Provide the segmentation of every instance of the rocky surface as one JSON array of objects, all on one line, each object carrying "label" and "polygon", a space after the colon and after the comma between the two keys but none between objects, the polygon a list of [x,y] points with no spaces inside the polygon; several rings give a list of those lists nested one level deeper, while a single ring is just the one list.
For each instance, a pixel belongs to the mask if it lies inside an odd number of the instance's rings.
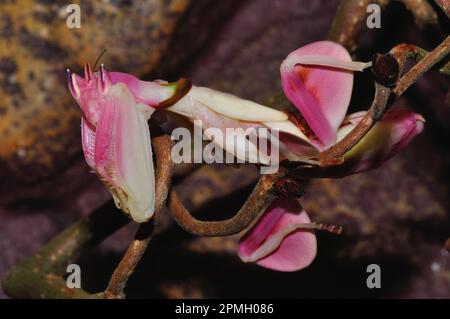
[{"label": "rocky surface", "polygon": [[[397,103],[407,105],[425,116],[427,122],[425,132],[410,145],[406,151],[375,171],[338,180],[315,180],[308,183],[302,202],[314,220],[344,225],[344,233],[341,237],[318,233],[319,255],[309,269],[296,273],[284,274],[241,263],[235,252],[238,236],[227,238],[197,238],[187,235],[169,221],[166,230],[154,240],[127,289],[130,297],[303,297],[355,297],[450,298],[450,266],[449,253],[443,249],[446,238],[450,237],[449,198],[449,173],[448,108],[446,104],[449,80],[436,73],[429,73]],[[307,43],[326,37],[338,1],[316,0],[259,0],[237,1],[225,8],[214,7],[202,0],[203,4],[191,10],[181,23],[196,31],[190,33],[187,27],[177,31],[162,64],[154,76],[163,77],[189,76],[195,84],[210,86],[262,102],[280,92],[279,64],[291,50]],[[9,267],[35,250],[67,225],[107,200],[108,194],[80,160],[75,159],[72,167],[59,180],[72,180],[69,192],[47,201],[45,197],[3,206],[0,211],[0,275]],[[178,178],[177,187],[186,203],[199,217],[213,219],[223,218],[239,208],[250,191],[257,174],[254,168],[212,167],[204,166],[185,179]],[[397,2],[389,8],[384,19],[386,26],[378,33],[368,32],[362,40],[362,48],[355,53],[362,59],[370,56],[375,47],[382,52],[399,41],[412,42],[429,49],[437,44],[439,36],[426,28],[420,31],[414,28],[414,18]],[[131,238],[136,226],[130,224],[81,260],[84,287],[91,291],[102,290]],[[369,290],[366,286],[366,267],[373,262],[382,267],[382,290]],[[366,105],[371,93],[363,84],[365,79],[358,77],[352,110]],[[214,16],[214,23],[200,17],[204,10]],[[12,192],[2,192],[2,196],[15,197]]]},{"label": "rocky surface", "polygon": [[101,61],[109,68],[142,75],[154,69],[165,51],[177,22],[186,10],[189,0],[113,1],[84,1],[81,6],[81,28],[69,29],[66,24],[66,1],[21,0],[17,1],[2,1],[0,6],[0,159],[4,167],[1,175],[14,176],[14,178],[33,182],[51,176],[66,166],[71,158],[80,151],[79,134],[79,110],[67,91],[66,82],[66,67],[78,72],[87,61],[93,64],[103,50],[108,49]]}]

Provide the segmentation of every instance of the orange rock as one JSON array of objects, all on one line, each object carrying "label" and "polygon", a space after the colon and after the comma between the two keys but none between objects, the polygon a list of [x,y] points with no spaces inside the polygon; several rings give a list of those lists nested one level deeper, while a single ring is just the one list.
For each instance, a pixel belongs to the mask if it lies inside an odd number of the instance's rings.
[{"label": "orange rock", "polygon": [[34,181],[51,175],[68,163],[71,158],[80,151],[79,123],[80,113],[66,88],[65,69],[69,67],[76,71],[87,61],[94,63],[100,53],[106,48],[108,50],[101,60],[109,69],[120,70],[138,75],[142,75],[150,71],[156,66],[167,46],[178,20],[186,10],[190,0],[174,0],[164,1],[158,0],[108,3],[103,1],[85,2],[81,3],[81,28],[69,29],[66,24],[66,1],[19,0],[12,2],[1,2],[0,10],[0,159],[14,176],[23,180]]}]

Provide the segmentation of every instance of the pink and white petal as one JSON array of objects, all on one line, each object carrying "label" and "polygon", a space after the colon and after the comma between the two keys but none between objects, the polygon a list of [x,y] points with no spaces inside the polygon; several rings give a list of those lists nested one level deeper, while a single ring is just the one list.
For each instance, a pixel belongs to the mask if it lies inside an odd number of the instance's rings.
[{"label": "pink and white petal", "polygon": [[257,122],[284,121],[288,119],[288,115],[283,112],[261,105],[249,100],[243,99],[233,95],[203,87],[197,87],[193,86],[189,95],[194,99],[218,113],[237,120]]},{"label": "pink and white petal", "polygon": [[224,115],[215,111],[211,108],[200,101],[192,97],[188,96],[190,99],[190,114],[192,120],[201,120],[204,129],[212,127],[219,128],[224,134],[227,128],[241,128],[245,130],[249,128],[257,128],[262,126],[260,122],[242,121],[235,118]]},{"label": "pink and white petal", "polygon": [[143,103],[155,108],[161,108],[170,106],[176,103],[190,91],[191,85],[189,81],[185,79],[180,79],[179,81],[171,83],[161,82],[163,81],[155,82],[141,81],[136,77],[129,74],[118,72],[110,72],[111,79],[113,84],[120,83],[124,83],[134,95],[139,102]]},{"label": "pink and white petal", "polygon": [[289,99],[299,110],[305,119],[311,129],[321,142],[321,150],[328,148],[336,142],[336,133],[347,111],[351,96],[353,85],[353,72],[345,69],[335,67],[312,65],[301,65],[302,56],[325,56],[348,63],[351,62],[351,57],[345,48],[336,43],[328,41],[320,41],[305,46],[295,51],[288,56],[281,66],[281,74],[283,89],[286,95]]},{"label": "pink and white petal", "polygon": [[289,120],[285,121],[279,122],[264,122],[263,124],[270,129],[278,131],[278,149],[283,156],[290,161],[306,161],[318,153],[315,141],[308,138],[299,128],[299,127]]},{"label": "pink and white petal", "polygon": [[263,122],[264,125],[270,129],[285,133],[291,135],[308,143],[309,143],[309,139],[307,137],[295,124],[288,120],[284,121],[278,122]]},{"label": "pink and white petal", "polygon": [[[392,108],[383,116],[360,142],[343,156],[344,161],[341,165],[309,172],[309,177],[342,177],[371,170],[377,168],[394,156],[403,149],[419,134],[423,131],[424,125],[424,118],[420,115],[409,110],[400,108]],[[339,139],[343,138],[359,123],[367,112],[359,112],[350,115],[345,119],[343,125],[338,132]],[[306,175],[300,171],[298,176],[295,171],[290,173],[294,176],[303,177]]]},{"label": "pink and white petal", "polygon": [[88,165],[93,169],[95,169],[95,137],[96,135],[94,126],[87,122],[83,116],[81,119],[81,129],[82,147],[85,159]]},{"label": "pink and white petal", "polygon": [[[262,126],[260,122],[251,122],[241,121],[216,112],[189,94],[181,100],[175,105],[167,109],[168,110],[187,117],[193,122],[200,121],[206,137],[212,140],[221,148],[243,162],[249,162],[263,164],[267,164],[270,160],[268,156],[259,151],[257,146],[245,137],[250,136],[249,132]],[[208,135],[210,127],[221,131],[222,139]],[[235,129],[234,134],[227,134],[227,129]]]},{"label": "pink and white petal", "polygon": [[238,253],[241,259],[246,262],[255,262],[259,265],[274,270],[287,272],[300,270],[310,265],[316,256],[317,246],[315,234],[309,230],[304,230],[310,226],[310,219],[296,199],[276,199],[268,208],[256,225],[240,240]]},{"label": "pink and white petal", "polygon": [[337,142],[341,141],[345,136],[353,130],[367,113],[367,111],[362,111],[354,113],[353,113],[347,116],[346,117],[338,130],[337,135]]},{"label": "pink and white petal", "polygon": [[139,110],[134,97],[123,82],[112,86],[105,100],[105,106],[98,123],[96,131],[95,162],[98,173],[109,187],[121,209],[132,217],[135,221],[140,223],[149,220],[153,215],[155,203],[155,185],[151,143],[149,130],[146,118]]},{"label": "pink and white petal", "polygon": [[[225,134],[227,128],[240,128],[246,130],[250,128],[256,128],[266,127],[272,130],[276,130],[287,135],[291,135],[298,140],[303,140],[299,143],[307,144],[308,139],[297,126],[290,121],[287,114],[231,95],[206,88],[193,87],[191,92],[177,103],[167,109],[168,110],[188,118],[192,121],[201,120],[204,130],[212,127],[220,129]],[[261,160],[257,161],[262,164],[268,163],[269,158],[265,153],[258,151],[257,147],[250,144],[250,148],[247,153],[247,158],[254,162],[257,157]],[[236,151],[230,149],[227,145],[233,144],[233,139],[224,134],[228,139],[221,142],[216,140],[220,147],[242,160]],[[264,119],[286,119],[279,121],[259,121]],[[274,141],[274,135],[270,140]]]},{"label": "pink and white petal", "polygon": [[192,121],[196,119],[194,118],[193,113],[193,106],[196,101],[192,98],[190,94],[188,94],[178,101],[178,102],[171,106],[167,108],[167,110],[174,113],[182,116],[187,118]]},{"label": "pink and white petal", "polygon": [[412,139],[423,131],[425,119],[422,116],[407,109],[399,108],[393,108],[386,113],[383,117],[355,147],[344,155],[344,163],[348,166],[351,173],[359,173],[376,168],[391,158],[407,146],[412,140]]},{"label": "pink and white petal", "polygon": [[[298,64],[312,66],[322,66],[351,71],[358,71],[362,72],[367,68],[372,66],[372,62],[346,61],[327,55],[313,54],[315,55],[304,55],[296,57],[292,62],[294,64]],[[287,61],[288,64],[291,61]]]},{"label": "pink and white petal", "polygon": [[315,145],[313,140],[308,143],[303,140],[296,137],[290,134],[280,133],[280,143],[279,149],[281,153],[291,162],[301,162],[308,163],[319,153]]}]

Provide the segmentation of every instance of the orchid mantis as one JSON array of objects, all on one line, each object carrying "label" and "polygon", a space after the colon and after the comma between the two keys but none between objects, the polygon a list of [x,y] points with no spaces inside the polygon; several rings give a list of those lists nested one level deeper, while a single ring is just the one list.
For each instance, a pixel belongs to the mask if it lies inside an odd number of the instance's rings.
[{"label": "orchid mantis", "polygon": [[[194,122],[201,120],[204,128],[265,128],[280,132],[278,141],[282,160],[307,162],[345,137],[361,119],[364,113],[347,115],[348,108],[353,88],[353,71],[364,71],[371,63],[354,62],[345,48],[333,42],[322,41],[310,44],[291,53],[280,67],[283,91],[299,112],[304,121],[300,122],[288,114],[229,94],[202,87],[191,86],[189,81],[182,79],[174,83],[142,81],[129,74],[106,71],[103,66],[95,74],[87,64],[83,78],[69,72],[69,90],[83,111],[81,124],[83,149],[86,161],[108,188],[118,206],[135,221],[141,223],[151,219],[155,208],[154,173],[149,129],[146,123],[158,107]],[[313,230],[323,227],[311,222],[307,214],[296,199],[276,199],[266,210],[260,219],[245,235],[239,244],[239,257],[246,262],[254,262],[261,266],[281,271],[294,271],[309,266],[316,254],[317,245]],[[423,117],[410,111],[393,109],[386,114],[367,136],[345,155],[342,165],[336,168],[341,176],[357,173],[377,167],[405,147],[423,128]],[[226,141],[216,141],[221,148],[235,156],[239,156],[235,149],[230,149]],[[259,145],[253,143],[249,151],[250,156],[260,155]]]}]

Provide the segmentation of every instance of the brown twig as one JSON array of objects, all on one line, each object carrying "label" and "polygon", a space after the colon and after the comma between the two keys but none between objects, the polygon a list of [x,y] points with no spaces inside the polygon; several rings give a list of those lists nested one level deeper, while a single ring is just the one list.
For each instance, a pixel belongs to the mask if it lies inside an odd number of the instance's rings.
[{"label": "brown twig", "polygon": [[[77,222],[64,231],[32,256],[10,269],[4,277],[2,283],[4,291],[12,298],[78,298],[102,298],[102,294],[92,295],[82,289],[69,289],[63,277],[67,266],[77,261],[81,255],[99,243],[129,222],[128,218],[114,207],[113,201],[110,202],[86,217]],[[157,187],[156,200],[158,211],[163,205],[169,189],[171,172],[171,161],[167,161],[166,152],[171,150],[166,142],[171,142],[167,136],[157,136],[152,139],[157,159],[156,180]],[[137,234],[136,239],[143,239],[143,229]],[[164,159],[158,157],[163,153]]]},{"label": "brown twig", "polygon": [[264,208],[268,206],[277,196],[272,189],[275,182],[284,175],[284,171],[281,167],[278,173],[270,175],[263,175],[258,182],[253,191],[237,214],[232,218],[222,221],[202,221],[194,218],[191,214],[183,205],[174,189],[170,192],[168,204],[172,216],[177,223],[186,231],[194,235],[211,237],[218,236],[227,236],[236,234],[247,228],[251,223],[258,219]]},{"label": "brown twig", "polygon": [[[341,0],[331,27],[330,31],[328,35],[328,39],[339,43],[346,47],[351,53],[357,49],[359,37],[366,27],[366,20],[368,16],[367,7],[371,4],[378,4],[383,11],[388,6],[391,0]],[[437,24],[438,20],[437,15],[430,4],[425,0],[396,0],[402,2],[415,18],[416,24],[420,27],[430,24]],[[434,0],[441,9],[449,16],[449,0]]]},{"label": "brown twig", "polygon": [[392,90],[376,82],[375,96],[372,105],[367,113],[355,128],[343,139],[335,145],[326,150],[319,155],[319,159],[321,163],[321,166],[328,166],[336,164],[336,159],[340,158],[357,144],[369,131],[380,117],[381,117],[385,110]]},{"label": "brown twig", "polygon": [[129,279],[145,252],[152,237],[154,226],[154,221],[153,219],[141,225],[136,234],[135,238],[129,246],[125,254],[111,276],[107,289],[100,295],[106,299],[124,299],[125,297],[124,289]]},{"label": "brown twig", "polygon": [[[409,50],[410,54],[410,58],[418,62],[425,58],[429,53],[428,51],[415,45],[407,44],[397,46],[403,48],[406,46]],[[450,75],[450,58],[449,60],[448,57],[442,62],[444,63],[438,63],[444,65],[439,65],[438,72],[439,72],[445,75]]]},{"label": "brown twig", "polygon": [[341,0],[330,31],[328,35],[328,39],[339,43],[352,52],[356,50],[357,46],[357,41],[366,24],[366,19],[368,15],[367,10],[368,5],[373,4],[379,4],[383,10],[391,0],[361,0],[357,1],[353,0]]},{"label": "brown twig", "polygon": [[[375,84],[376,88],[374,100],[368,112],[357,126],[343,139],[335,145],[321,153],[318,157],[322,167],[336,165],[338,159],[340,158],[360,141],[383,115],[384,113],[395,100],[390,98],[392,93],[396,98],[401,95],[427,71],[444,59],[450,53],[450,37],[447,37],[440,45],[422,59],[402,77],[398,80],[394,89],[390,89],[378,83]],[[404,59],[400,59],[400,69],[403,69]],[[405,50],[404,55],[409,54]]]},{"label": "brown twig", "polygon": [[171,145],[171,141],[169,136],[164,134],[152,138],[152,144],[155,152],[156,162],[156,174],[155,181],[156,193],[155,212],[154,216],[150,221],[145,223],[140,226],[136,234],[135,238],[129,246],[124,256],[113,273],[107,288],[103,293],[103,297],[107,299],[120,299],[125,298],[124,289],[126,284],[145,252],[152,237],[154,228],[155,218],[157,219],[160,211],[164,206],[167,197],[171,182],[172,174]]},{"label": "brown twig", "polygon": [[422,28],[427,25],[431,24],[434,25],[438,24],[438,18],[437,14],[431,4],[426,0],[396,0],[402,2],[414,17],[416,25]]},{"label": "brown twig", "polygon": [[[396,87],[391,89],[379,83],[375,82],[375,96],[372,104],[368,112],[356,127],[340,142],[321,153],[318,157],[322,167],[333,166],[339,163],[339,159],[359,142],[370,130],[381,117],[393,102],[391,98],[391,93],[394,92],[396,96],[400,95],[424,73],[435,65],[447,55],[449,50],[449,39],[447,38],[444,42],[424,58],[396,83]],[[182,204],[175,191],[173,189],[169,197],[169,206],[173,217],[182,228],[191,233],[202,236],[225,236],[235,234],[243,230],[255,220],[259,217],[261,209],[277,196],[272,189],[275,182],[280,179],[283,175],[271,175],[269,184],[266,182],[267,176],[262,177],[247,201],[238,213],[231,219],[217,222],[203,221],[194,218],[190,213]],[[405,60],[401,56],[409,53],[404,51],[401,55],[397,54],[397,58],[401,60],[400,70],[403,69]]]},{"label": "brown twig", "polygon": [[110,202],[91,214],[72,225],[39,250],[36,254],[26,259],[9,270],[4,277],[2,283],[5,293],[12,298],[30,298],[35,299],[60,298],[92,298],[93,296],[81,289],[69,289],[63,277],[66,272],[66,267],[71,264],[76,262],[82,254],[98,244],[111,234],[122,227],[130,221],[115,208],[113,203]]},{"label": "brown twig", "polygon": [[434,0],[434,1],[441,9],[447,16],[448,17],[450,18],[450,1],[448,0]]},{"label": "brown twig", "polygon": [[449,54],[450,50],[450,36],[446,36],[448,37],[437,47],[416,64],[408,73],[399,80],[396,87],[393,92],[397,97],[401,95],[413,84],[426,72],[445,58]]},{"label": "brown twig", "polygon": [[[123,297],[123,288],[142,256],[150,240],[153,227],[153,223],[143,224],[112,277],[109,285],[104,294],[92,295],[81,289],[67,289],[63,276],[68,265],[74,262],[85,252],[125,225],[129,221],[121,214],[113,214],[112,202],[88,216],[75,223],[42,248],[33,256],[20,263],[8,271],[2,282],[4,290],[9,296],[19,298],[70,298]],[[186,231],[202,236],[226,236],[240,232],[258,219],[263,210],[277,195],[273,188],[274,183],[286,174],[282,168],[278,174],[263,176],[242,208],[235,216],[225,221],[213,222],[196,220],[183,205],[172,188],[169,198],[169,205],[173,217]],[[391,89],[376,83],[376,95],[370,111],[357,127],[338,144],[321,154],[321,159],[325,164],[334,162],[360,141],[390,105]],[[356,36],[360,31],[359,26],[364,15],[361,10],[357,11],[358,21],[345,21],[349,14],[356,14],[351,8],[354,0],[344,0],[341,5],[340,12],[334,23],[330,38],[342,43],[352,50],[356,44]],[[398,81],[397,86],[393,91],[396,96],[400,95],[424,73],[449,54],[449,37],[442,44],[425,57],[402,78]],[[161,208],[167,195],[170,182],[171,167],[161,170],[170,172],[162,177],[157,163],[157,204],[157,212]],[[448,15],[448,9],[445,5],[446,1],[434,0]],[[160,180],[167,180],[162,185],[158,184]],[[171,166],[170,161],[166,161],[165,166]],[[369,2],[365,0],[358,2],[364,4]]]}]

